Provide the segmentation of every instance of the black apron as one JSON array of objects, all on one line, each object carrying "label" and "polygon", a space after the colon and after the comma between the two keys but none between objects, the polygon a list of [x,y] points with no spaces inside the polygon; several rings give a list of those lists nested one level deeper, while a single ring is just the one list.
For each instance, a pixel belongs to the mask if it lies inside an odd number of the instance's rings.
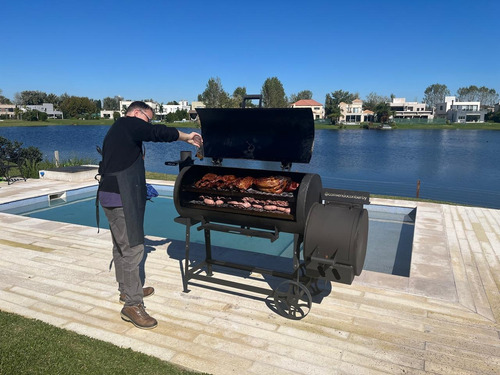
[{"label": "black apron", "polygon": [[129,167],[123,171],[112,173],[105,173],[101,175],[101,181],[108,176],[115,176],[117,180],[123,207],[129,242],[131,247],[144,243],[144,220],[146,201],[146,191],[145,170],[143,156],[141,153],[134,163]]}]

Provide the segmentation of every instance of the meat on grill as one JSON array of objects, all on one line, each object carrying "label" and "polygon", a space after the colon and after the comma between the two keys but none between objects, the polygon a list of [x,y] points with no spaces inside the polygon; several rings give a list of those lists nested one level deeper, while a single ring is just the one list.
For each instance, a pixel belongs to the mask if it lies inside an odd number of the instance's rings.
[{"label": "meat on grill", "polygon": [[242,209],[251,209],[255,210],[289,214],[292,212],[288,201],[280,200],[274,200],[270,199],[262,200],[251,197],[244,197],[239,200],[231,197],[219,197],[207,195],[199,195],[199,201],[208,206],[212,206],[222,207],[220,206],[232,207]]},{"label": "meat on grill", "polygon": [[212,173],[207,173],[199,180],[194,183],[194,187],[199,188],[222,190],[246,191],[254,186],[257,190],[269,193],[280,194],[284,192],[284,191],[291,192],[297,189],[299,185],[297,182],[292,181],[289,177],[277,176],[258,178],[254,178],[250,176],[239,178],[233,175],[219,175]]}]

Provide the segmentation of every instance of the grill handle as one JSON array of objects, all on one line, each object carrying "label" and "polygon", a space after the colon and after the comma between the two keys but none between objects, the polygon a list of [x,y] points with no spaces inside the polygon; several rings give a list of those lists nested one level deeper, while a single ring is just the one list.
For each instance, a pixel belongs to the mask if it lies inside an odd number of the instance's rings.
[{"label": "grill handle", "polygon": [[179,171],[183,169],[185,167],[190,166],[194,164],[194,160],[192,159],[192,155],[191,151],[181,151],[180,154],[180,159],[176,161],[165,161],[165,165],[170,166],[174,166],[178,165],[179,167]]},{"label": "grill handle", "polygon": [[252,100],[259,100],[259,108],[262,108],[262,95],[248,95],[244,96],[241,104],[241,108],[245,108],[246,106],[246,102]]}]

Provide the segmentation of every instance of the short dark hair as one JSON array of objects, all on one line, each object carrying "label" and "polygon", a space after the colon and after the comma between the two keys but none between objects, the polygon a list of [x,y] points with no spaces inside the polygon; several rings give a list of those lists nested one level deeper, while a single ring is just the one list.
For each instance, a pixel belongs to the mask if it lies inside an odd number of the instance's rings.
[{"label": "short dark hair", "polygon": [[131,103],[127,109],[126,114],[130,113],[133,111],[137,109],[142,110],[150,110],[154,117],[154,111],[149,105],[142,101],[135,101]]}]

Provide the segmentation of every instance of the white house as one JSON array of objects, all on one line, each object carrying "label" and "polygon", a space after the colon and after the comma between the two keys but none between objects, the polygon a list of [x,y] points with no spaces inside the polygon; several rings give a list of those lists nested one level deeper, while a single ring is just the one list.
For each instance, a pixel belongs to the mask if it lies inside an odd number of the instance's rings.
[{"label": "white house", "polygon": [[119,112],[120,114],[120,111],[116,110],[101,110],[100,112],[100,116],[101,118],[112,119],[114,118],[114,114],[115,112]]},{"label": "white house", "polygon": [[436,104],[435,113],[437,117],[445,118],[451,122],[458,122],[462,123],[471,122],[484,122],[484,117],[487,111],[485,110],[481,110],[480,102],[461,102],[457,101],[455,96],[445,96],[445,102]]},{"label": "white house", "polygon": [[[179,110],[185,110],[189,112],[191,108],[189,105],[187,100],[180,100],[177,105],[173,105],[163,104],[155,102],[146,101],[145,103],[151,107],[154,111],[156,116],[161,119],[169,113],[174,113]],[[126,110],[130,105],[134,101],[130,100],[121,100],[119,106],[120,104],[120,110],[121,116],[124,116]]]},{"label": "white house", "polygon": [[0,104],[0,118],[14,118],[15,116],[15,109],[16,105],[12,104]]},{"label": "white house", "polygon": [[339,123],[358,124],[362,122],[369,122],[374,120],[374,112],[367,110],[363,110],[363,101],[359,99],[355,99],[350,104],[343,102],[340,103],[339,106],[341,113],[339,119]]},{"label": "white house", "polygon": [[390,107],[394,114],[392,119],[426,119],[430,120],[434,118],[432,110],[426,110],[426,103],[412,102],[406,102],[406,98],[393,98],[391,102],[387,103],[391,106]]},{"label": "white house", "polygon": [[54,110],[54,107],[52,103],[44,103],[41,105],[26,105],[25,108],[27,109],[36,110],[40,112],[45,112],[48,116],[48,118],[59,118],[57,117],[63,118],[63,113],[60,111]]},{"label": "white house", "polygon": [[292,108],[311,108],[313,113],[313,117],[315,120],[318,119],[324,119],[325,117],[325,111],[324,106],[320,103],[314,100],[310,99],[307,100],[303,99],[296,102],[291,105]]}]

